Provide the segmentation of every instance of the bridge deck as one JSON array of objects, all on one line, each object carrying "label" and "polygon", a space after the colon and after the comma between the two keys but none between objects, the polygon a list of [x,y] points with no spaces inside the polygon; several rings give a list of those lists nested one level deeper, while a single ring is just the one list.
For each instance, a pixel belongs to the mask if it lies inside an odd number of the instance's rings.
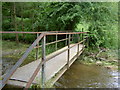
[{"label": "bridge deck", "polygon": [[[63,71],[60,70],[66,66],[67,62],[67,55],[68,51],[66,51],[62,53],[51,59],[45,63],[45,75],[46,79],[44,80],[48,81],[48,80],[50,81],[53,77],[56,78],[53,82],[52,80],[53,83],[60,78],[60,77],[67,69],[66,67]],[[13,74],[11,78],[7,83],[7,84],[12,85],[18,86],[25,87],[26,83],[27,81],[28,83],[28,81],[37,67],[40,62],[40,60],[35,60],[37,61],[34,61],[24,66],[18,68],[14,74]],[[77,55],[78,47],[78,45],[75,46],[70,49],[70,60],[76,55]],[[40,70],[35,79],[33,82],[34,83],[40,84],[39,83],[41,74]],[[59,52],[67,48],[67,46],[63,48],[59,50],[58,50],[47,56],[47,58],[52,56],[53,55],[54,55]],[[81,43],[79,46],[79,51],[81,51],[81,53],[84,46]],[[77,58],[78,57],[76,57],[75,56],[74,60],[70,61],[70,66]],[[55,75],[60,72],[61,71],[61,72],[59,75]],[[71,44],[70,46],[71,46],[75,44]],[[80,52],[79,55],[81,54]]]}]

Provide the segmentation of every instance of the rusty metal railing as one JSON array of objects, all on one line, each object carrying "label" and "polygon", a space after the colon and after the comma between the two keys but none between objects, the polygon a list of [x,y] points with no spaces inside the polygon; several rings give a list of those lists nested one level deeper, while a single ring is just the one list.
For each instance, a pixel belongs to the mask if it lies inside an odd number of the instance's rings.
[{"label": "rusty metal railing", "polygon": [[[42,47],[42,60],[39,64],[31,77],[26,85],[25,89],[29,88],[36,76],[40,69],[41,67],[42,69],[42,85],[43,89],[45,85],[45,80],[43,79],[45,79],[44,75],[45,77],[44,72],[45,72],[44,70],[44,66],[45,62],[46,62],[52,58],[62,53],[63,52],[68,50],[68,57],[67,64],[69,69],[70,50],[70,48],[75,47],[73,46],[78,45],[78,53],[79,51],[79,44],[85,41],[86,40],[79,41],[79,34],[83,34],[88,32],[65,32],[67,33],[63,32],[56,31],[52,31],[50,32],[0,32],[1,33],[19,33],[17,34],[21,33],[36,34],[37,34],[37,38],[33,43],[25,52],[22,56],[17,62],[6,75],[3,79],[2,82],[2,87],[0,88],[3,88],[7,82],[11,77],[13,74],[17,69],[24,61],[32,50],[35,48],[36,48],[36,60],[38,60],[38,48]],[[55,42],[56,47],[55,45],[56,51],[58,46],[57,45],[58,42],[65,41],[66,39],[66,44],[68,47],[68,48],[58,53],[56,53],[56,55],[51,56],[53,57],[46,58],[46,46],[52,44],[54,44]],[[74,34],[78,35],[78,43],[77,43],[72,46],[70,46],[70,40],[74,38],[70,36],[72,35],[76,35]],[[50,42],[51,43],[46,43],[46,36],[48,36],[49,35],[55,35],[56,37],[56,41]],[[66,38],[61,40],[58,40],[58,35],[66,35]],[[42,45],[39,46],[39,41],[42,40]]]}]

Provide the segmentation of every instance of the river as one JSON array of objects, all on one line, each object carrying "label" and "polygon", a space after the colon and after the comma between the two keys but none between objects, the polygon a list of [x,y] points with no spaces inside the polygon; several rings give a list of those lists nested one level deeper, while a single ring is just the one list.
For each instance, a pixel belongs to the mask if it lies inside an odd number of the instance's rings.
[{"label": "river", "polygon": [[108,69],[101,66],[91,65],[84,65],[79,63],[79,61],[76,61],[70,68],[70,69],[66,71],[62,77],[55,83],[55,86],[58,88],[118,88],[118,72],[116,71],[108,70]]}]

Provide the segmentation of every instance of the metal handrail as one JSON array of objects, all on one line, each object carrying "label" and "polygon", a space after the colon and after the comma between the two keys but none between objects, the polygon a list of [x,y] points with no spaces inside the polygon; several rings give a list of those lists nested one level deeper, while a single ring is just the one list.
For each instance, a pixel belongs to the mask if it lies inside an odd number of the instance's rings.
[{"label": "metal handrail", "polygon": [[88,33],[86,32],[69,32],[65,33],[46,33],[46,35],[63,35],[72,34],[70,35],[74,34],[77,34]]},{"label": "metal handrail", "polygon": [[[24,33],[35,34],[39,34],[41,35],[37,37],[37,38],[33,43],[26,51],[18,61],[12,68],[9,72],[10,73],[7,73],[2,82],[2,89],[4,87],[7,82],[19,66],[22,64],[29,54],[42,38],[45,39],[43,37],[47,36],[48,35],[68,35],[77,34],[88,33],[86,32],[65,32],[67,33],[63,32],[57,32],[57,30],[55,34],[55,31],[50,31],[52,32],[0,32],[1,33]],[[26,88],[30,87],[30,86],[32,83],[35,77],[42,66],[47,61],[51,59],[49,58],[46,59],[39,64],[37,68],[28,82],[26,86]],[[45,44],[43,47],[44,49],[45,45],[49,45],[55,43],[66,40],[70,40],[68,38],[64,38],[66,39],[59,40],[49,43]],[[78,45],[82,42],[84,42],[82,41],[80,42],[79,42],[76,44],[70,47],[69,47],[66,49],[60,52],[55,55],[56,56],[65,51],[68,50],[76,45]],[[55,56],[51,57],[52,58]]]},{"label": "metal handrail", "polygon": [[[74,34],[85,33],[87,32],[71,32],[59,31],[49,31],[37,32],[28,32],[16,31],[0,31],[0,33],[4,33],[2,34],[6,33],[10,33],[14,34],[12,33],[18,34],[22,34],[20,33],[25,34],[38,34],[36,33],[40,34],[43,33],[48,33],[48,36],[49,35],[53,35],[58,34],[58,33],[62,35],[63,34]],[[47,35],[47,34],[46,34],[46,35]]]}]

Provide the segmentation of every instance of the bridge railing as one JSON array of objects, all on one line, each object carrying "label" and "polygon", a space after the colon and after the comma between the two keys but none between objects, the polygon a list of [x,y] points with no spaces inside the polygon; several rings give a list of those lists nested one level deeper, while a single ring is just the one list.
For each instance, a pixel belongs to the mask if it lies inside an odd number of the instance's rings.
[{"label": "bridge railing", "polygon": [[[38,48],[40,48],[41,46],[42,52],[42,60],[39,64],[31,77],[26,85],[25,89],[29,88],[35,78],[38,73],[41,67],[42,71],[42,75],[41,73],[42,81],[41,80],[42,84],[41,86],[44,88],[45,84],[45,76],[44,78],[45,74],[44,66],[45,62],[46,62],[52,58],[60,54],[65,51],[68,51],[67,62],[68,67],[69,67],[70,55],[70,48],[75,47],[73,46],[78,45],[78,54],[79,52],[79,44],[85,41],[85,39],[81,41],[80,40],[79,34],[80,35],[81,33],[83,38],[83,34],[88,33],[86,32],[66,32],[56,31],[52,31],[50,32],[0,32],[1,33],[20,33],[18,34],[22,33],[37,34],[37,38],[33,43],[25,52],[22,56],[17,62],[6,75],[3,79],[2,82],[2,87],[0,88],[3,88],[7,82],[11,77],[13,74],[17,69],[24,61],[32,50],[35,48],[36,48],[36,60],[38,60]],[[67,44],[68,48],[61,51],[52,56],[53,57],[46,58],[46,46],[51,44],[55,44],[56,51],[58,47],[57,43],[62,41],[66,41],[66,46]],[[49,35],[54,35],[56,36],[56,40],[52,42],[46,43],[46,36],[51,36]],[[71,46],[70,47],[70,43],[71,39],[75,38],[71,36],[73,35],[78,35],[77,38],[78,38],[78,42],[75,44]],[[59,40],[58,39],[58,35],[66,35],[66,38]],[[39,43],[41,40],[42,42],[42,43],[40,46]]]}]

